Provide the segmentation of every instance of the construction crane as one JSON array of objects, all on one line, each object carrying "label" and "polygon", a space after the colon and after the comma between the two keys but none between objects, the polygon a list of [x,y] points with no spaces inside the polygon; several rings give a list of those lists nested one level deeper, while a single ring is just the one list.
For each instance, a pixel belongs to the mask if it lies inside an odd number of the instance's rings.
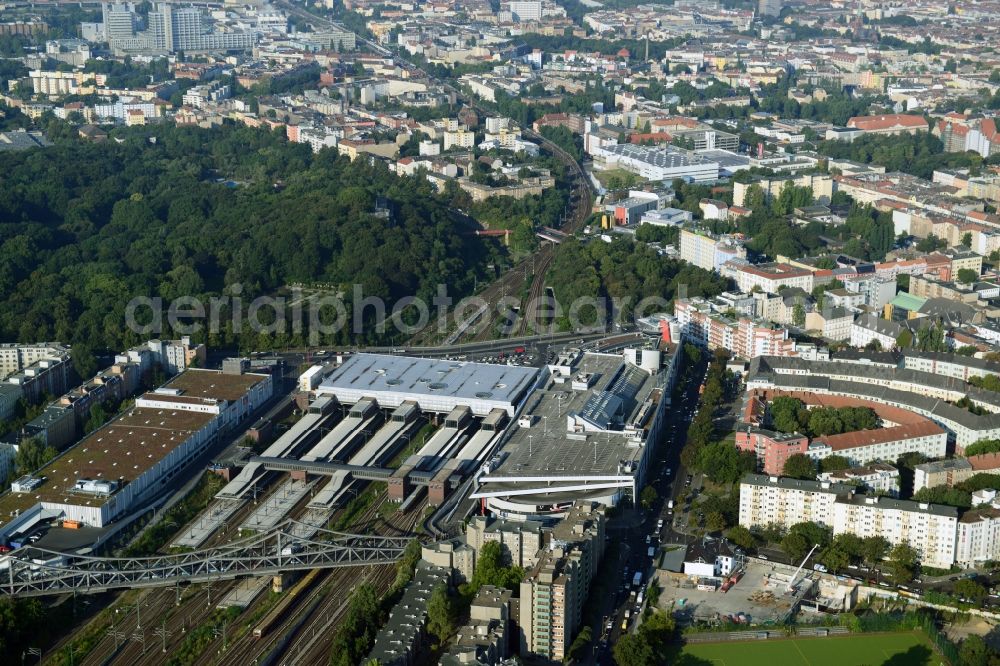
[{"label": "construction crane", "polygon": [[816,543],[802,561],[787,584],[786,591],[791,592],[793,588],[795,581],[805,564],[820,545]]}]

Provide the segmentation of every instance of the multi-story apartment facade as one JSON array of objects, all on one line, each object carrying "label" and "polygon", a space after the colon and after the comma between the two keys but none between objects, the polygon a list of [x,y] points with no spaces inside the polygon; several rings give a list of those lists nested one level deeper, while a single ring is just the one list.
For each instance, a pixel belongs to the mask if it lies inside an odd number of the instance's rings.
[{"label": "multi-story apartment facade", "polygon": [[456,130],[444,132],[443,139],[443,149],[446,151],[452,148],[472,148],[475,143],[475,134],[467,130]]},{"label": "multi-story apartment facade", "polygon": [[[869,363],[789,358],[785,356],[777,356],[752,358],[747,380],[747,389],[806,390],[813,394],[856,397],[876,403],[897,407],[930,419],[949,432],[957,453],[961,454],[967,446],[979,440],[1000,438],[1000,400],[994,392],[982,390],[951,377],[898,367],[883,367]],[[983,409],[983,413],[974,413],[953,404],[966,397],[975,405]]]},{"label": "multi-story apartment facade", "polygon": [[725,263],[734,259],[746,259],[746,248],[734,238],[727,236],[718,237],[710,234],[697,232],[686,229],[681,229],[679,242],[681,259],[687,262],[704,269],[718,271]]},{"label": "multi-story apartment facade", "polygon": [[958,521],[956,543],[956,560],[961,567],[973,567],[991,560],[995,560],[1000,552],[1000,510],[994,506],[984,506],[966,512]]},{"label": "multi-story apartment facade", "polygon": [[0,380],[14,388],[8,388],[0,399],[0,415],[22,397],[30,402],[37,402],[44,394],[57,395],[66,391],[72,375],[72,360],[68,348],[56,343],[43,343],[35,345],[5,344],[0,346]]},{"label": "multi-story apartment facade", "polygon": [[833,534],[852,533],[863,538],[878,535],[885,537],[891,544],[907,543],[917,551],[924,565],[941,568],[949,568],[956,560],[956,534],[958,522],[958,510],[953,507],[893,499],[884,497],[851,494],[834,502]]},{"label": "multi-story apartment facade", "polygon": [[555,661],[563,661],[573,639],[581,626],[583,606],[590,592],[590,586],[604,552],[605,536],[605,514],[601,505],[582,502],[575,504],[565,518],[552,528],[548,547],[538,553],[538,559],[527,573],[520,586],[520,608],[519,619],[521,654],[531,653]]},{"label": "multi-story apartment facade", "polygon": [[466,542],[478,553],[486,542],[495,541],[500,543],[513,566],[528,568],[532,567],[537,563],[539,553],[543,546],[543,527],[541,523],[533,521],[490,520],[483,516],[474,516],[466,527]]},{"label": "multi-story apartment facade", "polygon": [[776,293],[783,288],[799,288],[806,292],[811,292],[813,288],[813,275],[811,271],[786,264],[778,263],[752,265],[746,264],[730,265],[733,276],[740,290],[744,292],[751,292],[758,289],[767,293]]},{"label": "multi-story apartment facade", "polygon": [[550,551],[545,551],[540,560],[520,585],[520,624],[523,634],[521,653],[529,652],[554,661],[563,661],[574,629],[574,609],[581,603],[576,597],[576,583],[578,576],[575,558],[559,547]]},{"label": "multi-story apartment facade", "polygon": [[955,458],[930,462],[917,465],[914,469],[914,492],[924,488],[944,485],[953,486],[966,480],[978,473],[995,474],[1000,470],[1000,453],[989,453],[963,458]]},{"label": "multi-story apartment facade", "polygon": [[712,310],[709,304],[702,298],[676,300],[674,306],[674,312],[682,332],[688,341],[711,350],[722,348],[730,350],[738,357],[751,358],[761,355],[786,355],[794,353],[794,341],[789,339],[787,329],[767,323],[760,322],[744,317],[734,320]]},{"label": "multi-story apartment facade", "polygon": [[740,524],[748,528],[776,525],[786,529],[800,522],[813,522],[831,528],[833,534],[851,533],[863,538],[878,535],[884,536],[891,544],[907,543],[917,551],[923,564],[948,569],[956,560],[956,537],[958,526],[958,509],[952,507],[857,494],[853,486],[822,481],[807,481],[750,474],[742,480],[740,498]]},{"label": "multi-story apartment facade", "polygon": [[787,528],[802,522],[813,522],[826,527],[833,527],[833,506],[838,495],[845,494],[851,491],[851,486],[826,482],[809,481],[776,476],[768,476],[747,474],[741,483],[740,496],[739,524],[748,527],[778,525]]},{"label": "multi-story apartment facade", "polygon": [[808,449],[809,441],[807,436],[796,433],[780,433],[753,427],[740,427],[735,434],[735,445],[739,450],[752,452],[756,455],[759,467],[764,473],[772,475],[780,475],[783,471],[785,463],[790,456],[803,453]]}]

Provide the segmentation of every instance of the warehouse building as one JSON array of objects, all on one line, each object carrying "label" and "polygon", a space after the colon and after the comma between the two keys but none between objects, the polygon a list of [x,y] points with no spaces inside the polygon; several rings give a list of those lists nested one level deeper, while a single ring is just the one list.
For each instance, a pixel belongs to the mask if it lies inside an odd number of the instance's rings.
[{"label": "warehouse building", "polygon": [[22,532],[42,520],[65,518],[91,527],[103,527],[142,506],[166,490],[169,483],[223,434],[247,417],[271,397],[273,390],[272,376],[191,369],[177,376],[163,387],[138,398],[132,407],[35,473],[19,478],[12,486],[11,492],[0,498],[0,520],[6,523],[0,530],[0,538]]},{"label": "warehouse building", "polygon": [[596,147],[591,150],[595,160],[595,168],[604,169],[620,168],[653,181],[671,180],[678,178],[700,183],[716,182],[719,178],[719,163],[695,154],[684,152],[671,147],[652,147],[629,144],[618,144],[604,147]]}]

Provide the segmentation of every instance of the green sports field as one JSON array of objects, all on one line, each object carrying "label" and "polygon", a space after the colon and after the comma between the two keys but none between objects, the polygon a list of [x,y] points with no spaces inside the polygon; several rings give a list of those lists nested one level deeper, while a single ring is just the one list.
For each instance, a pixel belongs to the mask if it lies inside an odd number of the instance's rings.
[{"label": "green sports field", "polygon": [[673,664],[680,666],[929,666],[947,666],[947,662],[933,649],[925,635],[914,632],[886,634],[851,635],[815,638],[777,639],[743,642],[700,644],[687,644]]}]

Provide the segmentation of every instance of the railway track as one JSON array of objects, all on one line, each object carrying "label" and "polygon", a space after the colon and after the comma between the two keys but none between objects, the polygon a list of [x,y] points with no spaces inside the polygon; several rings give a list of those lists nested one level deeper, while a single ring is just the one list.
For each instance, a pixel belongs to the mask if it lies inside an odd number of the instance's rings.
[{"label": "railway track", "polygon": [[[349,598],[343,598],[339,595],[327,594],[323,601],[314,614],[309,625],[303,627],[299,635],[299,648],[289,656],[288,664],[305,666],[329,662],[330,637],[339,624],[349,605]],[[359,585],[367,582],[374,586],[377,594],[384,595],[389,589],[396,577],[396,567],[391,565],[381,565],[367,568],[355,584]],[[398,516],[393,516],[394,520],[388,521],[388,531],[397,530],[411,533],[420,518],[425,503],[421,502],[410,511]]]},{"label": "railway track", "polygon": [[[322,571],[313,582],[310,589],[298,600],[279,624],[269,627],[264,635],[257,640],[249,630],[223,650],[224,640],[220,636],[207,646],[203,658],[195,662],[199,666],[222,665],[243,666],[247,664],[262,663],[277,646],[294,639],[299,647],[285,655],[282,663],[318,664],[328,661],[331,636],[349,606],[349,594],[344,593],[366,582],[373,584],[378,594],[385,594],[395,577],[395,565],[375,565],[364,568]],[[379,517],[381,508],[388,499],[384,495],[361,513],[354,528],[371,527],[371,533],[386,535],[411,533],[423,510],[425,503],[420,503],[409,512],[396,514],[385,521]],[[260,600],[244,611],[244,615],[251,614],[263,602]],[[309,615],[302,623],[302,614],[307,611]]]},{"label": "railway track", "polygon": [[[182,638],[188,629],[201,623],[215,609],[215,604],[237,584],[232,581],[221,581],[210,586],[205,585],[152,589],[139,592],[140,611],[137,622],[134,604],[121,605],[120,598],[111,604],[112,610],[117,609],[121,619],[114,627],[117,637],[110,631],[105,632],[96,645],[80,663],[94,666],[111,663],[145,663],[162,664],[162,640],[151,633],[158,628],[171,633],[171,642],[178,637]],[[219,546],[232,536],[229,530],[218,530],[205,543],[203,547]],[[254,509],[253,503],[248,502],[228,521],[233,525],[239,525]],[[146,649],[132,637],[141,634],[146,635]],[[70,643],[68,638],[52,651],[57,651]],[[151,623],[151,618],[158,618],[158,623]],[[117,648],[123,642],[127,642],[125,647]]]},{"label": "railway track", "polygon": [[[166,644],[168,651],[178,649],[189,631],[204,623],[216,610],[218,604],[240,581],[230,581],[144,590],[138,593],[139,613],[135,609],[135,604],[121,604],[120,598],[110,605],[120,619],[115,622],[113,631],[109,628],[85,657],[78,662],[82,664],[146,664],[159,665],[164,663],[162,634],[154,633],[158,631],[168,633]],[[233,537],[235,529],[256,507],[249,501],[227,522],[232,528],[216,530],[202,547],[220,546]],[[294,518],[304,514],[306,499],[290,510],[288,515]],[[52,651],[54,653],[67,645],[74,636],[70,636]],[[274,489],[280,488],[283,475],[272,484]],[[267,496],[262,496],[258,501],[265,501]],[[145,645],[139,639],[141,635],[145,640]]]}]

